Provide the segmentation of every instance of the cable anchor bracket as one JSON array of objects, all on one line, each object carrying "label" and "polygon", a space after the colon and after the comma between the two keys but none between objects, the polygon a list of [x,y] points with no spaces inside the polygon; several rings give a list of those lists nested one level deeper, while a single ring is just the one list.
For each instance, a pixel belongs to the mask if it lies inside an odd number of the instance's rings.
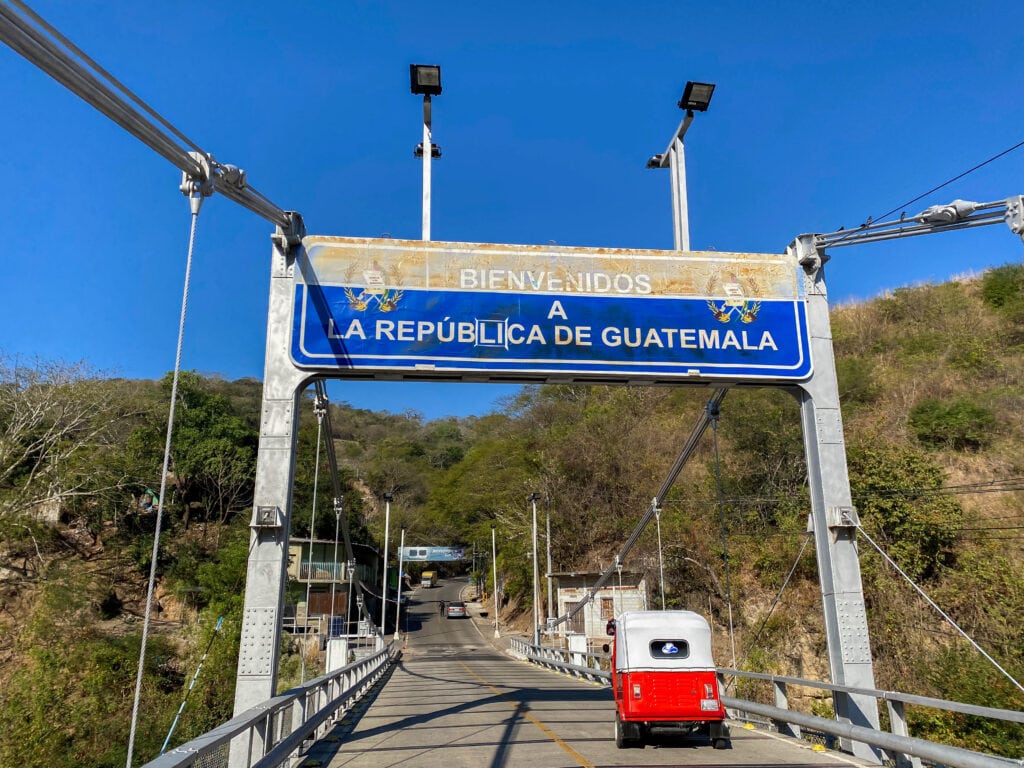
[{"label": "cable anchor bracket", "polygon": [[192,173],[183,170],[179,190],[189,199],[193,215],[197,215],[203,199],[212,195],[214,191],[214,183],[211,165],[212,157],[193,151],[188,154],[198,167],[198,173]]},{"label": "cable anchor bracket", "polygon": [[803,267],[807,273],[812,274],[818,271],[831,258],[825,252],[826,241],[822,235],[812,234],[799,235],[790,245],[789,249],[795,256],[799,265]]},{"label": "cable anchor bracket", "polygon": [[1013,233],[1019,235],[1024,242],[1024,196],[1019,195],[1011,197],[1006,200],[1006,210],[1004,218],[1008,226]]},{"label": "cable anchor bracket", "polygon": [[302,241],[306,234],[304,222],[300,213],[296,211],[288,211],[286,214],[289,224],[287,228],[278,226],[271,238],[277,248],[286,253],[290,252],[297,247],[301,245]]}]

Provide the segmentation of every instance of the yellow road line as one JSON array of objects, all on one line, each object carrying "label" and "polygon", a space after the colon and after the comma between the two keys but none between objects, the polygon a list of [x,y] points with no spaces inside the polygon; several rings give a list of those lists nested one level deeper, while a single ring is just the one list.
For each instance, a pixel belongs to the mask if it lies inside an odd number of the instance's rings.
[{"label": "yellow road line", "polygon": [[[522,713],[524,717],[577,761],[582,768],[595,768],[594,764],[590,762],[580,754],[531,713],[527,711]],[[474,677],[493,692],[508,703],[518,709],[518,703],[510,701],[505,693],[488,682],[462,661],[458,662]]]}]

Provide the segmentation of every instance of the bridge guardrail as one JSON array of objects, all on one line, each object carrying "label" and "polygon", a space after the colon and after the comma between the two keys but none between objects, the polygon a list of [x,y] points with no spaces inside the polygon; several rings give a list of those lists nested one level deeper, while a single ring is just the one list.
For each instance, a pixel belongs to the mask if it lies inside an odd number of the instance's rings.
[{"label": "bridge guardrail", "polygon": [[610,684],[610,671],[601,668],[602,659],[607,666],[608,659],[607,655],[543,646],[536,646],[522,639],[513,637],[510,641],[513,653],[522,658],[546,667],[569,673],[592,681]]},{"label": "bridge guardrail", "polygon": [[145,764],[144,768],[201,768],[213,764],[223,764],[223,754],[230,743],[247,755],[245,761],[236,763],[233,752],[232,764],[253,768],[275,768],[289,763],[289,758],[299,752],[305,741],[321,737],[337,713],[347,711],[389,668],[399,653],[391,642],[378,652],[279,695],[241,714],[193,740],[174,748]]},{"label": "bridge guardrail", "polygon": [[[1006,768],[1010,766],[1024,766],[1024,761],[1000,757],[909,736],[903,704],[922,706],[1010,722],[1024,723],[1024,712],[986,707],[891,691],[857,688],[797,678],[717,667],[721,690],[725,691],[724,678],[728,676],[764,681],[772,684],[776,706],[722,695],[722,702],[730,710],[766,718],[783,734],[799,737],[801,726],[842,738],[869,744],[889,753],[899,768],[910,766],[919,767],[921,758],[955,768]],[[788,708],[787,685],[795,685],[841,693],[865,695],[887,703],[891,732],[881,731],[840,721],[796,712]],[[518,657],[543,666],[577,676],[610,684],[610,672],[599,668],[602,658],[606,663],[609,657],[599,654],[572,652],[566,649],[538,646],[518,638],[511,638],[511,650]]]}]

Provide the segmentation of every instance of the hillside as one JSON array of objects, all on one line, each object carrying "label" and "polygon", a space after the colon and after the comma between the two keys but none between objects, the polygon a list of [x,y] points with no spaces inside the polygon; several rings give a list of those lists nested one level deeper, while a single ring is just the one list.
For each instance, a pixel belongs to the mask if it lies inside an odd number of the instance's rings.
[{"label": "hillside", "polygon": [[[146,506],[159,476],[168,383],[107,380],[82,367],[40,363],[31,371],[0,361],[0,753],[0,765],[123,765],[154,523]],[[1024,646],[1019,629],[1024,599],[1024,267],[1013,264],[967,280],[905,288],[872,301],[833,309],[833,328],[854,499],[865,531],[882,550],[1018,680],[1024,677]],[[606,565],[645,509],[707,400],[707,391],[667,388],[548,386],[527,388],[502,411],[479,418],[425,422],[415,413],[396,415],[333,405],[334,438],[344,475],[347,515],[357,541],[382,540],[382,494],[393,493],[392,526],[408,525],[407,543],[478,543],[489,552],[491,522],[499,528],[499,569],[506,583],[506,620],[531,609],[529,493],[542,493],[541,511],[551,517],[554,570],[593,569]],[[807,496],[798,407],[790,393],[768,389],[736,389],[725,398],[719,424],[708,435],[667,499],[661,516],[667,605],[711,613],[719,662],[758,670],[828,679],[814,548],[806,545]],[[155,755],[218,616],[227,617],[177,736],[184,740],[228,716],[234,675],[260,392],[258,381],[227,382],[188,374],[183,381],[159,571],[159,613],[151,633],[137,756]],[[878,686],[1008,708],[1024,708],[1020,692],[941,620],[864,537],[860,549]],[[934,713],[911,722],[917,733],[949,734],[956,742],[1013,755],[1024,749],[1021,729],[990,732],[963,718]],[[312,510],[316,421],[307,406],[302,413],[292,533],[308,536]],[[625,566],[645,572],[657,605],[658,555],[653,527]],[[282,684],[297,678],[298,657],[287,651],[282,661]],[[317,516],[317,536],[333,537],[333,515]],[[808,700],[806,709],[827,713],[828,701]]]}]

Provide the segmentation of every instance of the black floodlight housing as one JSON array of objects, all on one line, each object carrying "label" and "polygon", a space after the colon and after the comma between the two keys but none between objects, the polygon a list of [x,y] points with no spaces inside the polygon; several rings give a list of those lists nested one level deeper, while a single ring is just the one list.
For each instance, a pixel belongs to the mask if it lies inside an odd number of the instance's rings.
[{"label": "black floodlight housing", "polygon": [[428,65],[410,64],[410,72],[411,92],[415,94],[428,95],[438,95],[442,93],[440,65]]},{"label": "black floodlight housing", "polygon": [[715,84],[709,83],[703,83],[688,81],[686,85],[681,99],[678,103],[678,108],[689,111],[706,111],[710,103],[715,88]]},{"label": "black floodlight housing", "polygon": [[[431,157],[436,159],[442,157],[442,151],[440,146],[432,143],[431,146]],[[421,141],[414,150],[414,157],[419,158],[423,158],[423,144]]]}]

